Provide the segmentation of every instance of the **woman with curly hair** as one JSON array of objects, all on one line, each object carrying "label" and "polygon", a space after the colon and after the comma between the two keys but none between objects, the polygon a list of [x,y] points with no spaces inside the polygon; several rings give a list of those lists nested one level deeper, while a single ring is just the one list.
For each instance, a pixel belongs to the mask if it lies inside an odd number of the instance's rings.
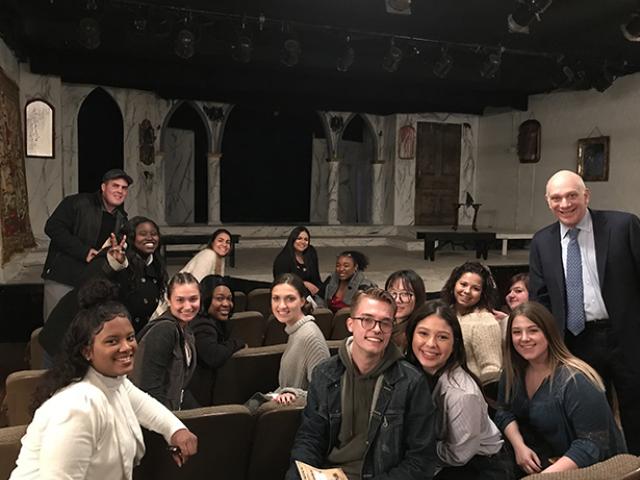
[{"label": "woman with curly hair", "polygon": [[61,478],[114,480],[131,479],[133,469],[139,462],[145,451],[141,426],[160,433],[170,445],[177,447],[174,459],[179,466],[197,451],[197,439],[168,409],[133,385],[127,378],[134,365],[134,355],[137,346],[134,332],[127,309],[116,300],[118,291],[106,279],[94,279],[80,289],[79,298],[81,308],[66,334],[63,347],[54,367],[45,373],[42,383],[36,392],[33,405],[35,413],[24,437],[16,467],[11,476],[12,480],[39,478]]},{"label": "woman with curly hair", "polygon": [[498,381],[502,363],[501,353],[502,347],[502,335],[500,327],[491,312],[496,294],[496,286],[489,269],[478,262],[467,262],[454,268],[441,293],[442,300],[453,308],[461,325],[469,369],[480,379],[482,385]]},{"label": "woman with curly hair", "polygon": [[337,256],[335,271],[331,275],[325,290],[325,300],[327,305],[334,313],[344,307],[350,306],[352,300],[357,291],[377,286],[364,276],[364,271],[369,264],[369,260],[363,253],[356,251],[344,251]]}]

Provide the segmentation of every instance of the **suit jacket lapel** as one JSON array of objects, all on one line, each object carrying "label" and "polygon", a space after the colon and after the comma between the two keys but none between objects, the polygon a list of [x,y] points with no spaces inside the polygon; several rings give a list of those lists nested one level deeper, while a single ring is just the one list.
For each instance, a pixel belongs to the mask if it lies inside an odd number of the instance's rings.
[{"label": "suit jacket lapel", "polygon": [[592,218],[596,258],[599,282],[601,290],[603,289],[604,281],[605,269],[609,247],[610,230],[607,221],[606,216],[601,214],[601,212],[590,210]]},{"label": "suit jacket lapel", "polygon": [[547,243],[550,247],[549,255],[553,276],[557,283],[557,288],[561,293],[564,298],[565,292],[565,282],[564,267],[562,257],[562,251],[560,235],[560,229],[559,222],[556,222],[549,231],[549,234],[551,238],[549,242]]}]

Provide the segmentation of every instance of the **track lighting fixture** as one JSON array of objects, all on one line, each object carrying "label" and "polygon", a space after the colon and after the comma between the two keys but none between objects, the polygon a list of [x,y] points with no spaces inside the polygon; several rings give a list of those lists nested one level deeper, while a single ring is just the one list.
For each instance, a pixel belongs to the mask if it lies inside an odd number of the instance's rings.
[{"label": "track lighting fixture", "polygon": [[346,72],[350,69],[353,64],[355,60],[355,52],[354,48],[350,45],[350,38],[348,35],[346,39],[343,52],[337,61],[336,67],[339,72]]},{"label": "track lighting fixture", "polygon": [[495,78],[498,74],[500,70],[502,61],[502,54],[505,48],[501,47],[500,49],[489,54],[486,60],[483,64],[481,68],[480,74],[482,78],[489,80]]},{"label": "track lighting fixture", "polygon": [[529,26],[534,19],[541,20],[541,16],[551,4],[553,0],[516,0],[516,4],[513,13],[508,16],[507,21],[508,29],[510,33],[530,34]]},{"label": "track lighting fixture", "polygon": [[620,26],[622,32],[624,36],[628,41],[635,42],[640,42],[640,12],[634,12],[631,16],[628,22]]},{"label": "track lighting fixture", "polygon": [[393,38],[390,43],[390,47],[383,60],[382,65],[384,70],[390,73],[396,72],[403,57],[403,53],[401,49],[395,45]]},{"label": "track lighting fixture", "polygon": [[244,26],[236,41],[232,46],[232,58],[236,61],[240,63],[249,63],[251,60],[251,58],[253,47],[251,38],[246,34]]},{"label": "track lighting fixture", "polygon": [[190,58],[194,56],[195,52],[195,36],[193,32],[187,28],[183,28],[177,33],[174,43],[174,51],[177,56],[185,60]]},{"label": "track lighting fixture", "polygon": [[449,55],[448,51],[448,47],[446,45],[441,48],[441,56],[439,60],[434,64],[433,70],[433,74],[440,79],[444,79],[449,73],[453,67],[453,58]]},{"label": "track lighting fixture", "polygon": [[302,51],[300,42],[296,39],[292,37],[285,39],[280,60],[282,64],[288,67],[293,67],[299,63],[300,57]]}]

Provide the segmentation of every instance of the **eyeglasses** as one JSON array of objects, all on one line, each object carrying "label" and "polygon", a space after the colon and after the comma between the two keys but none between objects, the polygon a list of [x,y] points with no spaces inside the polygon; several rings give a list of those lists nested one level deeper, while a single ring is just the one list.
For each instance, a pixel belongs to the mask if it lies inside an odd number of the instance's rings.
[{"label": "eyeglasses", "polygon": [[365,330],[370,330],[374,329],[376,324],[378,324],[380,329],[383,333],[389,333],[393,330],[394,322],[388,319],[378,320],[371,317],[364,317],[351,317],[352,319],[360,321],[362,325]]},{"label": "eyeglasses", "polygon": [[415,295],[411,292],[405,291],[388,291],[388,292],[393,298],[397,303],[398,299],[401,303],[405,303],[410,301],[413,297]]}]

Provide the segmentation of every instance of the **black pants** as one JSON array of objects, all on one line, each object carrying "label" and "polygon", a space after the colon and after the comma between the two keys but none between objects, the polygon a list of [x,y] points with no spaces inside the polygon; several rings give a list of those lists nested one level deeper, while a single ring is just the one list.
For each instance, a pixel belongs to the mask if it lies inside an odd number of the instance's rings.
[{"label": "black pants", "polygon": [[491,456],[475,455],[466,465],[459,467],[447,467],[440,471],[434,478],[434,480],[513,480],[515,477],[513,456],[505,444],[499,453]]},{"label": "black pants", "polygon": [[614,385],[619,405],[620,417],[629,453],[640,456],[640,365],[633,359],[638,356],[633,352],[624,352],[612,330],[609,326],[588,326],[580,335],[574,336],[567,331],[565,338],[566,343],[572,353],[588,363],[600,374],[607,389],[609,399],[611,403],[609,393],[612,385]]}]

